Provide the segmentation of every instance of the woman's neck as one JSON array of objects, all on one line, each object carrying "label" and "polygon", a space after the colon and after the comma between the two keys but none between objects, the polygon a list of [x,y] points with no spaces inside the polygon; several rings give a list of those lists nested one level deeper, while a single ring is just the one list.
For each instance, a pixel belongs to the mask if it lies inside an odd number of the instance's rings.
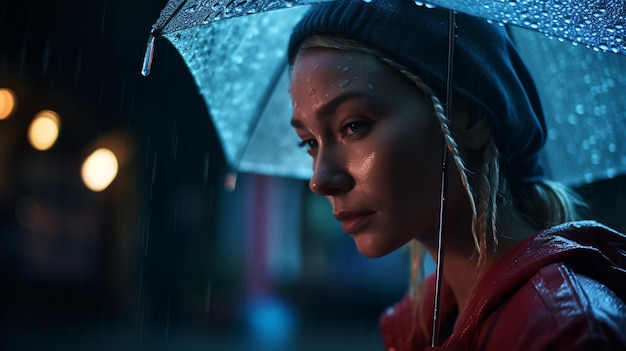
[{"label": "woman's neck", "polygon": [[[459,310],[459,317],[463,314],[478,280],[484,271],[499,260],[502,256],[520,241],[536,232],[530,223],[516,214],[513,206],[507,206],[499,209],[497,225],[498,233],[498,244],[493,252],[487,252],[488,257],[483,264],[479,266],[479,257],[475,249],[470,225],[467,220],[456,218],[452,221],[447,221],[446,237],[444,243],[444,259],[443,276],[453,293],[457,302]],[[437,245],[425,245],[432,256],[436,261]]]}]

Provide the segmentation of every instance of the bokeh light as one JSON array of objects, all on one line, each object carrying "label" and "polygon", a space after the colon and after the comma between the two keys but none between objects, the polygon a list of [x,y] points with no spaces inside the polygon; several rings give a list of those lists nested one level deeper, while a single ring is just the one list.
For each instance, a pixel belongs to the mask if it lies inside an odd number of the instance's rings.
[{"label": "bokeh light", "polygon": [[33,148],[43,151],[52,147],[56,141],[58,137],[60,129],[60,120],[59,116],[56,112],[49,110],[41,110],[35,117],[31,123],[28,130],[28,139]]},{"label": "bokeh light", "polygon": [[11,90],[6,88],[0,88],[0,120],[7,119],[14,113],[17,107],[17,97],[15,93]]},{"label": "bokeh light", "polygon": [[82,166],[81,175],[84,183],[91,191],[98,192],[104,190],[113,182],[117,175],[119,166],[117,156],[110,150],[105,148],[101,148],[94,151],[91,155],[87,157]]}]

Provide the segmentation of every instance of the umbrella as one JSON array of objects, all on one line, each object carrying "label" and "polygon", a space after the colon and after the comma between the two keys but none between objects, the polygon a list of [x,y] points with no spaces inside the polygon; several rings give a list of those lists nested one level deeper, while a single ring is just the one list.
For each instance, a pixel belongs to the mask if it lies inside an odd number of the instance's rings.
[{"label": "umbrella", "polygon": [[[616,0],[430,0],[431,5],[415,1],[416,5],[439,6],[482,17],[490,21],[512,25],[514,37],[540,88],[549,125],[549,139],[545,149],[545,161],[550,177],[574,186],[617,176],[626,172],[626,144],[620,134],[626,125],[626,101],[621,98],[626,82],[623,73],[626,66],[625,1]],[[257,1],[193,0],[170,0],[152,28],[142,74],[148,75],[156,38],[164,37],[176,48],[190,69],[216,128],[228,163],[234,171],[249,172],[307,179],[311,174],[310,162],[302,150],[295,147],[297,140],[288,123],[291,112],[285,51],[291,28],[314,0],[261,0]]]},{"label": "umbrella", "polygon": [[[626,125],[626,102],[621,98],[626,79],[621,75],[626,67],[625,2],[620,0],[431,0],[429,5],[415,0],[416,6],[441,6],[451,10],[451,25],[455,24],[453,11],[463,12],[503,24],[511,24],[531,31],[513,30],[514,37],[536,80],[545,105],[549,135],[544,157],[551,177],[573,185],[616,176],[626,172],[626,145],[619,134]],[[286,48],[291,28],[303,14],[311,0],[256,1],[238,0],[170,0],[152,29],[142,73],[148,75],[156,38],[163,36],[174,45],[187,64],[204,98],[221,140],[228,161],[233,170],[303,178],[311,176],[310,160],[294,146],[297,140],[288,123],[291,113],[286,62]],[[437,269],[437,291],[441,280],[443,234],[442,219],[445,208],[442,195]],[[433,347],[438,333],[438,294],[436,291],[433,330]],[[442,194],[445,192],[445,175],[442,175]]]}]

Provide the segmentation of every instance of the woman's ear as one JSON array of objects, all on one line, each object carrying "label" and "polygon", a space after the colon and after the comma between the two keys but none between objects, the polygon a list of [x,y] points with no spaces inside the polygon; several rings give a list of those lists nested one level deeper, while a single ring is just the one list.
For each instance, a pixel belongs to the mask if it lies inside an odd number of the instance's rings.
[{"label": "woman's ear", "polygon": [[458,143],[463,147],[474,150],[481,150],[488,142],[491,136],[491,130],[487,116],[481,109],[475,107],[468,101],[464,99],[457,104],[457,107],[453,118],[453,131],[458,137]]}]

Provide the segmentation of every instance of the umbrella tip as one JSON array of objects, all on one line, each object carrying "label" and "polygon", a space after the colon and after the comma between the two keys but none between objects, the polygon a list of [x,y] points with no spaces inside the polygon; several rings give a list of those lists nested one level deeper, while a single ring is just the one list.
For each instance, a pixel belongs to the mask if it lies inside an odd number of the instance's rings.
[{"label": "umbrella tip", "polygon": [[149,75],[151,70],[152,63],[155,47],[155,43],[157,36],[151,33],[148,39],[144,56],[141,72],[141,74],[145,77]]}]

